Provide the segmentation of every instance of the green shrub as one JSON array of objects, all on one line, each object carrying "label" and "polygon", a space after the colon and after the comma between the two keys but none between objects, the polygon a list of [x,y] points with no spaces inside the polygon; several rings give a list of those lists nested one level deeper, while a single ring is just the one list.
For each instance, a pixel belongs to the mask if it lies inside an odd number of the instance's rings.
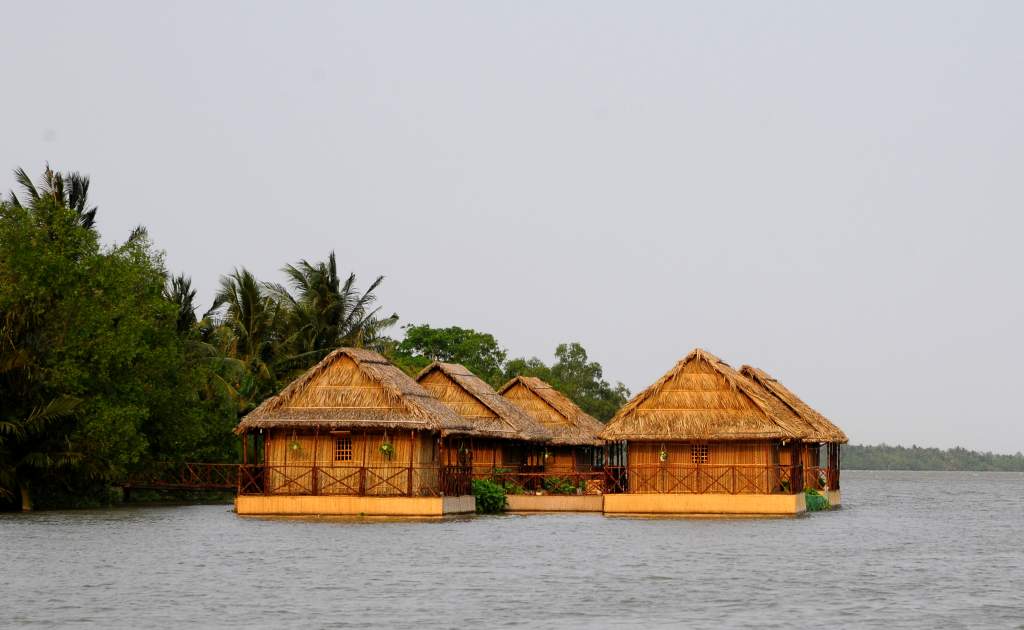
[{"label": "green shrub", "polygon": [[545,491],[551,494],[576,494],[578,487],[576,483],[569,479],[558,477],[550,477],[545,479],[543,483]]},{"label": "green shrub", "polygon": [[831,507],[828,498],[817,491],[809,488],[805,489],[805,499],[807,511],[812,512],[826,510]]},{"label": "green shrub", "polygon": [[507,506],[506,491],[503,486],[488,479],[474,479],[472,482],[472,491],[476,501],[476,511],[479,513],[498,513],[504,511]]}]

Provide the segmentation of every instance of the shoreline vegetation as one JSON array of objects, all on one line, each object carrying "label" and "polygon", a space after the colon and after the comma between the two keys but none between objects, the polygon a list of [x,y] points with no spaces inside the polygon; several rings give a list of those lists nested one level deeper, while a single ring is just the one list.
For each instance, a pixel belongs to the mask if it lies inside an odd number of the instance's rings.
[{"label": "shoreline vegetation", "polygon": [[957,447],[948,449],[926,448],[913,445],[909,447],[883,444],[876,445],[843,445],[842,450],[842,468],[846,470],[884,470],[990,472],[1024,472],[1024,455],[1020,452],[1013,454],[999,454],[975,451]]}]

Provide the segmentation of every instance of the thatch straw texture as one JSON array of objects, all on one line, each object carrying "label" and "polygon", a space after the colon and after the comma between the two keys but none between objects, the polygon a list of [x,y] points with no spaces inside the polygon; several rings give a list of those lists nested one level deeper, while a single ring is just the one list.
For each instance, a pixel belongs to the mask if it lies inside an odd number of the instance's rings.
[{"label": "thatch straw texture", "polygon": [[279,394],[268,399],[243,418],[235,432],[239,433],[252,428],[293,428],[317,426],[336,429],[349,428],[399,428],[437,431],[443,434],[455,433],[476,435],[472,426],[439,401],[411,378],[380,355],[367,349],[341,348],[334,351],[290,384]]},{"label": "thatch straw texture", "polygon": [[600,436],[607,440],[733,440],[802,438],[807,431],[805,426],[794,413],[762,387],[741,375],[718,357],[701,349],[695,349],[650,387],[638,394],[614,416]]},{"label": "thatch straw texture", "polygon": [[435,362],[422,370],[416,377],[416,381],[457,414],[469,420],[480,436],[514,439],[529,441],[547,441],[553,438],[552,433],[523,410],[499,394],[486,383],[460,364]]},{"label": "thatch straw texture", "polygon": [[600,445],[603,441],[597,436],[604,427],[602,423],[586,413],[573,402],[541,379],[534,377],[518,376],[501,387],[499,393],[524,410],[553,434],[551,443],[565,445]]},{"label": "thatch straw texture", "polygon": [[741,367],[740,373],[749,379],[759,384],[769,391],[790,409],[807,425],[809,433],[805,440],[809,442],[824,442],[847,443],[848,439],[844,432],[824,416],[809,406],[776,379],[764,371],[754,367],[745,365]]}]

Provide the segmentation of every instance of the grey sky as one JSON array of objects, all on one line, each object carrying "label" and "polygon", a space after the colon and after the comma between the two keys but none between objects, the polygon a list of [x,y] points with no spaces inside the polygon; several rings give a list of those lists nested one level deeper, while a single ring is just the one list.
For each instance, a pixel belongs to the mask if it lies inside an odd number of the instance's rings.
[{"label": "grey sky", "polygon": [[241,265],[272,281],[284,263],[337,251],[342,266],[366,280],[385,273],[380,303],[408,323],[456,324],[493,332],[512,354],[550,357],[557,342],[579,339],[613,380],[622,380],[636,393],[697,345],[737,366],[747,362],[768,370],[841,425],[854,441],[969,447],[1010,452],[1024,449],[1024,413],[1018,399],[1024,350],[1022,271],[1024,130],[1024,3],[857,3],[384,3],[8,3],[4,9],[1,168],[40,172],[44,162],[90,174],[105,240],[123,239],[134,224],[146,224],[172,270],[190,273],[207,304],[221,274]]}]

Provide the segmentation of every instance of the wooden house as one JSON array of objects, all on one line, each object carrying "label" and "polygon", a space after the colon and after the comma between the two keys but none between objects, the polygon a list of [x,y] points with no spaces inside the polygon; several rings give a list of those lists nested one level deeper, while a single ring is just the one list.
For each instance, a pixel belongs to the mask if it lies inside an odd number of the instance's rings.
[{"label": "wooden house", "polygon": [[605,428],[602,423],[586,413],[567,397],[539,378],[519,375],[509,381],[498,390],[500,394],[524,410],[553,435],[540,463],[546,472],[585,472],[599,468],[602,462],[604,441],[597,435]]},{"label": "wooden house", "polygon": [[[847,443],[848,439],[844,432],[823,415],[808,405],[780,382],[764,371],[748,365],[741,366],[740,373],[761,386],[780,401],[805,425],[806,433],[802,439],[800,460],[804,470],[804,485],[827,493],[831,505],[836,506],[841,504],[840,485],[841,445]],[[783,452],[782,463],[791,463],[788,457],[789,452]],[[823,463],[823,446],[825,450]]]},{"label": "wooden house", "polygon": [[451,451],[458,451],[464,440],[478,434],[471,423],[435,398],[432,394],[377,353],[365,349],[343,348],[331,352],[327,357],[243,418],[235,432],[243,436],[244,456],[236,508],[239,514],[326,514],[435,515],[474,511],[469,468],[452,463]]},{"label": "wooden house", "polygon": [[542,464],[545,446],[553,437],[552,432],[519,407],[497,393],[494,389],[460,364],[434,362],[417,374],[416,381],[443,403],[471,424],[475,432],[458,440],[459,448],[447,453],[456,460],[444,462],[473,466],[475,476],[490,476],[495,469],[519,469],[524,466],[538,466]]},{"label": "wooden house", "polygon": [[796,412],[760,384],[741,374],[713,354],[697,349],[678,362],[671,370],[625,405],[608,424],[600,436],[609,441],[627,440],[629,462],[619,474],[608,473],[618,486],[605,496],[605,513],[716,513],[791,514],[804,511],[803,472],[800,462],[803,440],[810,435],[807,425]]}]

